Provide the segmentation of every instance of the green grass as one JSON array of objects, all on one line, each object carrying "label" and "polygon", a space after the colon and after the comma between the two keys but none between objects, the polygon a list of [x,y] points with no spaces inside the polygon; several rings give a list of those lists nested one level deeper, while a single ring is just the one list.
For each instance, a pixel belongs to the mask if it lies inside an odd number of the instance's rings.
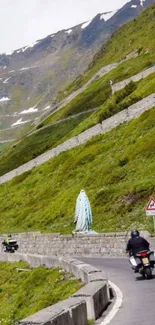
[{"label": "green grass", "polygon": [[64,137],[73,130],[76,126],[90,115],[90,112],[76,117],[64,122],[50,126],[47,128],[42,130],[42,129],[28,137],[24,137],[21,141],[14,145],[9,147],[0,157],[0,176],[11,170],[25,163],[41,154],[63,142]]},{"label": "green grass", "polygon": [[61,154],[40,167],[13,179],[11,182],[1,185],[0,190],[0,199],[1,203],[0,212],[0,230],[2,233],[28,231],[35,230],[51,232],[70,233],[75,228],[73,223],[75,204],[78,193],[84,187],[89,197],[91,203],[93,214],[93,227],[97,232],[122,231],[127,229],[135,222],[151,232],[153,231],[153,225],[152,218],[147,218],[145,214],[145,207],[149,197],[155,194],[154,181],[154,167],[155,143],[153,140],[155,137],[155,108],[146,112],[139,118],[132,121],[128,124],[121,125],[105,135],[95,137],[84,145]]},{"label": "green grass", "polygon": [[9,144],[10,143],[0,143],[0,153],[1,153],[6,149]]},{"label": "green grass", "polygon": [[155,73],[152,73],[152,74],[145,78],[140,80],[139,82],[131,82],[123,89],[117,92],[108,98],[106,102],[97,109],[99,110],[96,111],[89,117],[83,121],[69,133],[68,134],[65,138],[65,140],[77,135],[86,130],[97,124],[102,122],[102,121],[115,114],[130,106],[144,98],[155,92]]},{"label": "green grass", "polygon": [[40,267],[27,271],[17,272],[17,268],[23,268],[29,269],[28,264],[24,262],[16,263],[5,263],[1,262],[0,266],[0,323],[3,325],[11,325],[20,320],[25,318],[34,313],[48,306],[56,303],[67,298],[78,290],[81,286],[80,281],[72,279],[70,275],[59,269],[45,269],[44,267]]},{"label": "green grass", "polygon": [[137,58],[133,58],[129,60],[124,62],[104,76],[93,82],[86,90],[82,92],[74,99],[65,106],[55,113],[51,114],[48,118],[43,121],[43,126],[63,118],[90,108],[98,107],[104,104],[111,94],[111,92],[109,84],[109,80],[113,80],[113,83],[116,83],[134,75],[151,66],[155,65],[155,53],[151,54],[143,54]]},{"label": "green grass", "polygon": [[46,125],[70,116],[74,114],[80,113],[87,110],[97,107],[103,103],[108,97],[111,93],[111,91],[110,86],[108,81],[102,78],[100,78],[100,79],[91,85],[83,92],[61,109],[55,113],[54,113],[48,117],[48,118],[43,121],[43,125]]},{"label": "green grass", "polygon": [[[126,77],[130,77],[131,75],[139,72],[146,67],[148,67],[155,63],[155,54],[154,56],[155,40],[154,36],[155,30],[155,3],[150,8],[146,9],[141,15],[129,23],[125,25],[115,32],[107,43],[103,45],[101,49],[95,56],[88,68],[82,76],[80,76],[76,79],[65,89],[65,93],[59,93],[58,99],[62,99],[67,96],[74,91],[81,87],[102,67],[108,64],[119,62],[127,57],[126,56],[134,51],[138,52],[140,56],[135,59],[128,60],[129,64],[129,69],[126,74]],[[133,69],[131,72],[130,65],[130,61],[131,63],[135,62],[135,71],[133,65]]]}]

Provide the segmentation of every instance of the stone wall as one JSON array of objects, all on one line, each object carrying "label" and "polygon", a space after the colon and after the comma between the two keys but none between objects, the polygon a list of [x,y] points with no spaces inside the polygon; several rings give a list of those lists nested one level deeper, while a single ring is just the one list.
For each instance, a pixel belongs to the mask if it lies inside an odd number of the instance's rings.
[{"label": "stone wall", "polygon": [[[42,234],[38,232],[36,233],[27,233],[15,234],[14,236],[19,244],[19,250],[17,251],[27,254],[39,254],[43,255],[66,256],[108,256],[117,257],[124,256],[125,252],[126,242],[127,244],[128,237],[126,233],[103,233],[95,235],[71,235],[49,234]],[[2,242],[5,236],[1,236],[0,241]]]},{"label": "stone wall", "polygon": [[91,128],[72,138],[57,146],[57,147],[50,150],[41,155],[34,159],[11,171],[0,177],[0,184],[4,183],[25,172],[30,170],[35,167],[43,164],[47,161],[59,155],[59,153],[66,151],[70,149],[78,146],[86,142],[94,136],[96,135],[103,134],[107,132],[121,124],[130,120],[136,118],[142,114],[143,112],[152,108],[155,106],[155,94],[152,94],[126,109],[122,111],[103,121],[102,124],[98,124]]},{"label": "stone wall", "polygon": [[106,308],[108,304],[110,299],[110,295],[109,286],[105,275],[103,271],[96,268],[84,262],[71,258],[67,258],[61,257],[58,258],[50,256],[35,255],[15,253],[16,254],[0,253],[0,261],[11,262],[16,262],[22,260],[27,261],[32,268],[42,265],[48,268],[57,267],[61,267],[70,273],[74,274],[76,278],[81,279],[85,286],[73,295],[68,299],[54,305],[46,308],[36,313],[15,324],[27,325],[28,324],[41,325],[45,325],[49,324],[54,325],[88,325],[88,320],[98,319],[103,312]]},{"label": "stone wall", "polygon": [[[61,256],[78,256],[76,257],[85,256],[101,256],[120,257],[125,256],[125,248],[129,237],[129,233],[125,232],[117,233],[103,233],[88,235],[83,235],[77,234],[73,235],[60,235],[59,233],[55,234],[43,234],[39,232],[32,232],[28,233],[19,233],[12,235],[17,241],[19,245],[18,251],[22,253],[29,254],[33,254]],[[151,238],[149,233],[145,231],[141,231],[141,235],[146,238],[149,238],[154,249],[155,247],[155,239]],[[0,235],[0,242],[2,242],[7,235]],[[3,249],[1,244],[0,249],[1,253]]]},{"label": "stone wall", "polygon": [[155,72],[155,66],[152,67],[147,69],[127,79],[112,85],[112,93],[113,93],[119,90],[124,88],[126,85],[130,83],[130,81],[132,81],[136,82],[142,79],[143,78],[144,78]]}]

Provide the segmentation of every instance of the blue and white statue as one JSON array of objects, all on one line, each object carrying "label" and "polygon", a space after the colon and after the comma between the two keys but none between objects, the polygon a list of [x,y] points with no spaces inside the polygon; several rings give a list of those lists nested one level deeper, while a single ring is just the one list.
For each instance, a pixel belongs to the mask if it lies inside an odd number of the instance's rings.
[{"label": "blue and white statue", "polygon": [[73,233],[77,233],[75,232],[82,233],[96,233],[90,229],[90,228],[92,224],[92,213],[90,203],[85,191],[81,189],[80,193],[77,198],[76,203],[75,214],[74,223],[76,224],[76,228]]}]

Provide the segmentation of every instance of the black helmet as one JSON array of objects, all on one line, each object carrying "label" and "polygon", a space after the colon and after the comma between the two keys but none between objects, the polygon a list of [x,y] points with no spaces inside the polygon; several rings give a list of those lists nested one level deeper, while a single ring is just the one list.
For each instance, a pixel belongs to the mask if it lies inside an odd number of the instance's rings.
[{"label": "black helmet", "polygon": [[140,236],[139,235],[139,231],[137,230],[132,230],[131,232],[131,236],[132,238]]}]

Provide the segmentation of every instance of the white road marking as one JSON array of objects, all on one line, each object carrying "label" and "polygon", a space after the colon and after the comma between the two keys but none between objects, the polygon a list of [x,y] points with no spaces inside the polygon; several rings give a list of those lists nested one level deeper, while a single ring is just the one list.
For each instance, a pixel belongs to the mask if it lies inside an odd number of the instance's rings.
[{"label": "white road marking", "polygon": [[115,292],[116,296],[116,301],[112,309],[102,322],[101,321],[100,325],[105,325],[109,324],[114,317],[118,311],[122,304],[123,299],[123,295],[121,291],[113,282],[109,281],[108,282],[109,284]]}]

